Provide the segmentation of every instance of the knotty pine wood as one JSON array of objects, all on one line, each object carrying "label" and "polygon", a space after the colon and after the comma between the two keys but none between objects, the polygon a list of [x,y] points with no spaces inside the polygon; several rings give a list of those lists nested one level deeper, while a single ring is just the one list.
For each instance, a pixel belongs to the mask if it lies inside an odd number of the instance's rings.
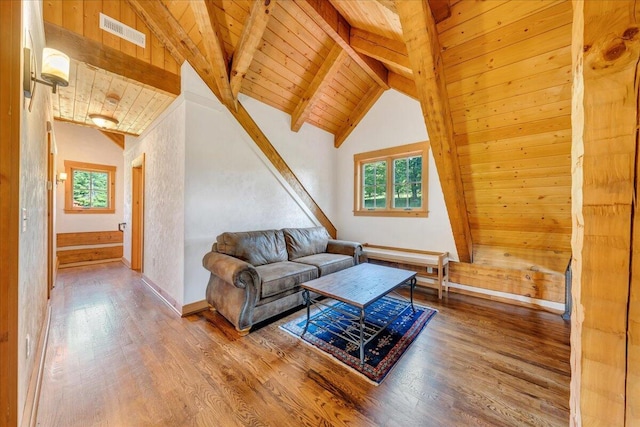
[{"label": "knotty pine wood", "polygon": [[[268,22],[277,3],[275,0],[271,0],[268,2],[261,2],[257,1],[253,3],[249,16],[245,22],[241,36],[234,51],[230,72],[230,84],[234,97],[237,97],[246,73],[250,66],[254,55],[259,45]],[[212,20],[215,21],[215,15]]]},{"label": "knotty pine wood", "polygon": [[571,256],[571,251],[552,251],[552,253],[542,253],[539,251],[533,251],[529,249],[474,245],[474,264],[475,264],[522,270],[536,271],[564,276],[567,267]]},{"label": "knotty pine wood", "polygon": [[457,262],[450,262],[449,281],[455,283],[471,286],[478,288],[509,293],[543,300],[564,303],[565,299],[565,285],[563,273],[548,273],[537,271],[490,266]]},{"label": "knotty pine wood", "polygon": [[18,425],[18,374],[19,296],[19,259],[20,187],[21,116],[28,111],[22,109],[22,94],[21,85],[17,82],[22,82],[22,39],[23,33],[22,12],[23,2],[6,1],[0,3],[0,25],[3,33],[0,39],[0,174],[2,185],[0,185],[0,236],[0,305],[0,379],[0,424],[10,426]]},{"label": "knotty pine wood", "polygon": [[[179,67],[175,59],[171,57],[171,53],[165,50],[164,46],[152,43],[152,34],[141,21],[139,25],[131,21],[132,11],[128,4],[121,1],[99,0],[68,0],[60,1],[44,0],[43,5],[43,13],[45,21],[59,26],[94,41],[132,56],[137,59],[150,64],[153,55],[152,49],[162,49],[163,62],[153,64],[169,71],[175,73]],[[140,48],[129,42],[121,39],[99,28],[99,12],[126,24],[146,34],[146,48]],[[169,57],[169,67],[164,67]],[[72,52],[67,52],[72,56]]]},{"label": "knotty pine wood", "polygon": [[202,0],[199,0],[190,2],[190,6],[194,14],[198,29],[202,36],[204,49],[208,60],[212,66],[213,76],[213,80],[216,84],[221,97],[221,101],[230,108],[236,108],[237,98],[237,93],[233,94],[230,86],[228,64],[229,58],[222,44],[221,32],[213,10],[213,3]]},{"label": "knotty pine wood", "polygon": [[636,1],[575,3],[574,8],[574,25],[572,46],[574,87],[573,96],[573,119],[574,131],[572,153],[573,202],[572,211],[573,228],[572,241],[574,282],[572,328],[572,342],[571,425],[634,425],[633,418],[640,405],[634,398],[634,381],[637,368],[629,364],[636,356],[635,326],[629,300],[637,281],[633,250],[635,245],[633,224],[638,214],[636,207],[638,103],[639,97],[637,84],[640,40],[637,22],[639,5]]},{"label": "knotty pine wood", "polygon": [[113,244],[114,243],[123,243],[123,232],[117,231],[99,231],[97,232],[84,232],[62,233],[57,233],[56,246],[59,248],[64,247],[88,245]]},{"label": "knotty pine wood", "polygon": [[352,28],[358,28],[368,32],[371,32],[387,38],[394,39],[398,41],[402,41],[402,28],[396,11],[391,10],[380,2],[376,2],[345,0],[331,0],[331,3],[348,22]]},{"label": "knotty pine wood", "polygon": [[60,268],[64,268],[69,265],[73,264],[100,261],[120,259],[123,255],[123,248],[122,244],[117,246],[95,247],[90,248],[59,250],[57,252],[57,256]]},{"label": "knotty pine wood", "polygon": [[459,259],[463,262],[470,262],[473,242],[468,219],[468,212],[465,198],[459,196],[464,194],[459,161],[454,140],[454,126],[452,121],[441,54],[441,46],[432,13],[428,4],[421,2],[398,2],[397,6],[417,90],[425,123],[429,131],[434,160],[438,171]]},{"label": "knotty pine wood", "polygon": [[[571,229],[569,224],[570,212],[570,50],[572,10],[570,2],[460,2],[452,6],[452,16],[438,24],[440,42],[443,47],[442,57],[461,174],[468,213],[469,225],[474,245],[502,247],[525,250],[537,259],[546,254],[550,258],[543,263],[552,263],[555,251],[568,251]],[[517,215],[527,213],[519,221]]]},{"label": "knotty pine wood", "polygon": [[51,330],[38,416],[38,425],[185,425],[190,424],[236,426],[256,425],[305,426],[330,425],[395,425],[412,426],[439,425],[454,426],[485,425],[498,426],[531,425],[564,426],[568,423],[569,327],[558,315],[452,294],[439,302],[434,292],[417,290],[415,301],[439,310],[380,386],[373,385],[277,327],[287,319],[276,320],[240,339],[232,325],[217,313],[208,311],[180,318],[141,282],[140,275],[117,263],[62,270],[53,293]]}]

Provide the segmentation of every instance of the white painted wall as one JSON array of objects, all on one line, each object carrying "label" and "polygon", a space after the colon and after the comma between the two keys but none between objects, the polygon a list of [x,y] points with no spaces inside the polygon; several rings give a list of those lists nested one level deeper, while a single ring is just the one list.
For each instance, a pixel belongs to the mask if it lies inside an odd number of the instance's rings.
[{"label": "white painted wall", "polygon": [[185,171],[185,114],[186,108],[184,99],[181,95],[139,138],[126,138],[124,161],[125,201],[125,209],[124,220],[127,224],[124,237],[124,258],[131,261],[131,200],[132,196],[131,163],[144,152],[145,158],[144,221],[144,244],[143,273],[154,283],[170,295],[178,304],[182,304],[184,268],[184,193]]},{"label": "white painted wall", "polygon": [[381,245],[424,250],[449,251],[453,259],[457,260],[457,253],[440,183],[431,151],[429,158],[429,183],[428,204],[429,216],[425,218],[358,217],[353,215],[354,186],[354,154],[427,140],[428,138],[420,106],[418,102],[394,90],[388,90],[381,97],[338,150],[336,171],[337,179],[335,189],[337,200],[338,212],[335,218],[335,223],[339,230],[339,238]]},{"label": "white painted wall", "polygon": [[[40,331],[44,323],[47,309],[47,191],[47,131],[46,122],[53,120],[50,98],[50,89],[45,86],[39,86],[34,94],[30,112],[28,107],[31,100],[26,99],[20,112],[21,121],[20,138],[20,209],[26,209],[26,228],[20,231],[19,240],[18,269],[18,401],[18,426],[21,422],[30,376],[37,365],[35,360],[37,343]],[[23,2],[23,45],[30,48],[40,63],[42,50],[44,46],[44,31],[42,17],[42,2]],[[30,353],[27,358],[27,336],[30,342]]]},{"label": "white painted wall", "polygon": [[118,223],[123,222],[124,212],[124,158],[122,149],[96,129],[63,122],[55,122],[56,142],[58,150],[56,162],[56,172],[65,172],[64,160],[116,166],[115,181],[115,214],[68,214],[64,212],[65,202],[65,185],[61,183],[57,185],[56,190],[57,213],[56,220],[57,233],[100,231],[114,231],[118,229]]},{"label": "white painted wall", "polygon": [[[184,305],[204,298],[209,272],[202,267],[202,258],[220,233],[227,231],[241,231],[288,227],[303,227],[316,225],[314,219],[299,202],[253,141],[227,110],[214,96],[190,67],[182,67],[183,91],[187,100],[187,124],[185,200],[185,276]],[[331,181],[329,165],[332,151],[331,138],[320,132],[308,132],[298,135],[291,132],[287,115],[244,96],[241,101],[295,173],[303,170],[303,165],[296,161],[296,151],[301,146],[315,145],[319,154],[317,164],[297,177],[314,189],[310,192],[323,209],[332,210],[330,187],[326,184]]]},{"label": "white painted wall", "polygon": [[316,127],[306,124],[296,133],[291,131],[291,116],[273,108],[259,101],[241,94],[240,98],[243,105],[276,149],[285,160],[296,176],[330,220],[333,220],[338,211],[334,192],[337,181],[335,170],[338,152],[334,147],[334,136],[327,132]]},{"label": "white painted wall", "polygon": [[[274,228],[314,226],[316,221],[231,114],[218,101],[189,65],[182,66],[182,94],[158,120],[139,138],[126,138],[125,166],[143,152],[146,157],[144,274],[181,305],[203,300],[210,273],[202,267],[202,257],[209,251],[217,236],[225,231],[242,231]],[[331,190],[335,179],[332,166],[335,160],[332,136],[313,128],[295,134],[290,131],[289,116],[243,96],[242,101],[288,164],[321,207],[330,217],[336,209]],[[125,169],[125,221],[130,225],[131,205],[131,173],[128,165]],[[125,231],[125,258],[130,260],[130,230]],[[312,148],[314,157],[305,156]]]}]

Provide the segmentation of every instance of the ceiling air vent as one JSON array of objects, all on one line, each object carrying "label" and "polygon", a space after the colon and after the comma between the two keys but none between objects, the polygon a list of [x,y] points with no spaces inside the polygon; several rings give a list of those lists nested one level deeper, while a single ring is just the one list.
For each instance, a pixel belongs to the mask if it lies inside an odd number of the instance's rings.
[{"label": "ceiling air vent", "polygon": [[146,42],[146,38],[145,34],[134,29],[100,12],[100,28],[110,33],[120,37],[137,45],[145,49]]}]

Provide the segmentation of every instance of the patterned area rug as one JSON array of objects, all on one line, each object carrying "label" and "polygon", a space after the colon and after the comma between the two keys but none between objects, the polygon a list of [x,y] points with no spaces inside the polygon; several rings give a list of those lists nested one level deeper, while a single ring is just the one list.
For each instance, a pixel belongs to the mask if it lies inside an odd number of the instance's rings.
[{"label": "patterned area rug", "polygon": [[[437,312],[437,310],[415,305],[415,314],[407,302],[386,296],[365,309],[367,323],[382,325],[397,314],[397,318],[390,325],[365,346],[365,366],[361,368],[359,346],[341,337],[336,335],[335,315],[331,323],[324,314],[317,310],[312,312],[312,320],[322,327],[311,324],[302,338],[305,342],[309,343],[341,362],[360,373],[377,385],[381,383],[405,351],[425,326]],[[299,339],[303,331],[306,323],[306,309],[301,316],[279,327]],[[338,316],[359,316],[358,310],[344,303],[336,302],[332,306],[346,314]],[[359,330],[356,325],[354,332]]]}]

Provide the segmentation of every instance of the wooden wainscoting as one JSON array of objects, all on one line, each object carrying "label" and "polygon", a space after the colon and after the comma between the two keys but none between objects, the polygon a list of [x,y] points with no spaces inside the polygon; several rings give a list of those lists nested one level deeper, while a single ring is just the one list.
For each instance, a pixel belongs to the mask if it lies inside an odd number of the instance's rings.
[{"label": "wooden wainscoting", "polygon": [[57,255],[60,268],[96,263],[116,261],[121,261],[123,254],[123,233],[119,231],[99,231],[95,232],[57,233]]}]

